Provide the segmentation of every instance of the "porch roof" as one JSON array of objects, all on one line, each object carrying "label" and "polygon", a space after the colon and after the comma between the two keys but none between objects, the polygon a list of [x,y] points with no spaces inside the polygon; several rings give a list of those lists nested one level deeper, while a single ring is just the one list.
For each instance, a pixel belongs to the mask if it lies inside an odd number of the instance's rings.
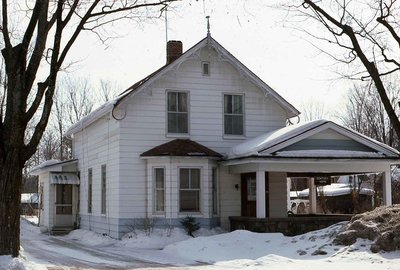
[{"label": "porch roof", "polygon": [[289,126],[264,134],[240,144],[230,149],[224,160],[235,160],[247,158],[266,158],[285,159],[306,158],[329,159],[387,159],[400,161],[400,152],[393,148],[348,128],[342,126],[330,121],[324,120],[318,120]]},{"label": "porch roof", "polygon": [[76,166],[78,162],[78,159],[73,159],[64,161],[56,160],[49,160],[45,161],[32,169],[30,172],[31,175],[38,175],[43,172],[55,172],[62,171],[64,166],[65,167],[70,165],[74,165]]}]

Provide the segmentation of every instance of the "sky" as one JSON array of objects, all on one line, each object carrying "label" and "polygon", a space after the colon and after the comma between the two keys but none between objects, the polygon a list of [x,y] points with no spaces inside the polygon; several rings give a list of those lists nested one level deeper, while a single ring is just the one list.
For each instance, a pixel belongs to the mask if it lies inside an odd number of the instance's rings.
[{"label": "sky", "polygon": [[[73,75],[87,77],[93,82],[105,80],[117,83],[122,91],[165,64],[165,58],[166,32],[169,40],[179,40],[183,42],[183,51],[188,49],[206,36],[207,30],[205,16],[210,15],[211,35],[215,39],[251,70],[299,110],[302,111],[311,104],[322,104],[325,113],[324,118],[338,121],[336,116],[344,109],[346,93],[350,86],[348,82],[340,80],[332,67],[333,61],[320,53],[311,44],[313,40],[302,32],[294,29],[287,22],[290,18],[285,11],[268,6],[265,1],[254,0],[250,1],[230,0],[192,0],[181,3],[167,12],[167,28],[164,17],[139,23],[134,21],[125,22],[121,24],[114,25],[110,32],[112,36],[118,36],[102,44],[94,34],[88,33],[80,38],[71,52],[70,60],[79,62],[75,66]],[[279,0],[268,1],[268,5],[277,4]]]}]

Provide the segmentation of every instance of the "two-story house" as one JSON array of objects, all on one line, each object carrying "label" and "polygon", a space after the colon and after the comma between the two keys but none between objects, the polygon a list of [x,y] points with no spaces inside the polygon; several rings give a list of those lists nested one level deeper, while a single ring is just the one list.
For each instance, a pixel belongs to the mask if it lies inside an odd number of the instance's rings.
[{"label": "two-story house", "polygon": [[[115,99],[105,104],[71,127],[66,134],[72,138],[74,159],[66,162],[47,162],[35,169],[34,173],[38,175],[42,201],[40,225],[45,231],[77,224],[82,228],[119,238],[134,227],[140,227],[150,223],[154,226],[179,226],[180,219],[189,215],[194,217],[205,227],[221,226],[229,229],[229,217],[240,216],[260,218],[286,218],[288,197],[287,176],[309,176],[312,191],[315,176],[321,176],[371,172],[385,172],[384,195],[386,204],[391,204],[390,185],[390,164],[399,161],[399,152],[390,147],[329,121],[322,120],[287,126],[288,119],[299,116],[300,112],[252,72],[209,35],[183,53],[181,41],[170,41],[167,45],[167,64],[130,87]],[[315,196],[311,198],[310,204],[315,206]]]}]

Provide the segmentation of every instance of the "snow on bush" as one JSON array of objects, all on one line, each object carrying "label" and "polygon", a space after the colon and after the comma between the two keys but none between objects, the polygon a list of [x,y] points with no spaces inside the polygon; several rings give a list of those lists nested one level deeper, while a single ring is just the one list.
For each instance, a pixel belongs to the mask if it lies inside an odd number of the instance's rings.
[{"label": "snow on bush", "polygon": [[392,206],[385,206],[376,208],[372,211],[356,215],[351,220],[348,225],[344,228],[342,232],[338,234],[334,241],[335,244],[342,245],[350,245],[356,242],[357,238],[368,239],[375,242],[371,245],[371,251],[376,253],[382,250],[389,251],[400,250],[400,205],[394,205]]},{"label": "snow on bush", "polygon": [[18,258],[13,258],[10,256],[0,256],[0,269],[3,270],[26,270],[25,266],[24,266],[22,261]]}]

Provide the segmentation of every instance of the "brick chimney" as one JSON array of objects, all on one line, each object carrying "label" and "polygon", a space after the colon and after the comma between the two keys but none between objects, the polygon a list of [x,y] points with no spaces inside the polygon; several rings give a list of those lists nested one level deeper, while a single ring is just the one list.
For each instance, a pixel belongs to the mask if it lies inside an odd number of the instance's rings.
[{"label": "brick chimney", "polygon": [[183,52],[182,47],[182,42],[180,41],[172,40],[167,42],[167,64],[169,64],[173,62],[175,60],[182,55]]}]

